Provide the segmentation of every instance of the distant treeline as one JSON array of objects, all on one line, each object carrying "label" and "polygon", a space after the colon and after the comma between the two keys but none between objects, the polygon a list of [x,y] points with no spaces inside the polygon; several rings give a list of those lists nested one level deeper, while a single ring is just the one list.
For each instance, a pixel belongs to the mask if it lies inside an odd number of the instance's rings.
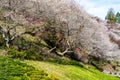
[{"label": "distant treeline", "polygon": [[120,12],[117,12],[116,15],[113,8],[110,8],[108,11],[106,16],[105,19],[107,22],[108,23],[112,24],[119,23],[120,23]]}]

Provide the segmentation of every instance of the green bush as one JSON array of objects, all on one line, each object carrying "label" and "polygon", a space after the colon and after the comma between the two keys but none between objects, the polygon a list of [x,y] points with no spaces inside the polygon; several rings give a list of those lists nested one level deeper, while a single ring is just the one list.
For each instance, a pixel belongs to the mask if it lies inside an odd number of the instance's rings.
[{"label": "green bush", "polygon": [[34,46],[30,48],[31,49],[25,50],[26,55],[25,58],[26,59],[39,60],[42,60],[41,51],[36,47]]},{"label": "green bush", "polygon": [[9,57],[14,58],[24,59],[37,60],[42,60],[42,58],[40,52],[37,51],[35,47],[31,47],[30,49],[22,51],[19,51],[13,48],[8,50],[7,55],[8,53]]},{"label": "green bush", "polygon": [[0,35],[0,47],[3,47],[5,44],[5,42],[3,38],[1,32]]},{"label": "green bush", "polygon": [[9,53],[7,54],[11,56],[9,57],[15,58],[26,59],[37,60],[41,60],[42,59],[41,54],[41,48],[40,43],[36,42],[32,42],[26,41],[22,38],[20,37],[21,38],[16,38],[13,42],[13,46],[9,49],[7,53]]},{"label": "green bush", "polygon": [[34,68],[35,67],[30,66],[25,63],[21,62],[18,60],[14,60],[9,58],[1,57],[0,58],[0,80],[52,80],[47,76],[49,75],[42,70],[39,70],[39,71]]},{"label": "green bush", "polygon": [[14,49],[9,49],[7,53],[9,56],[9,57],[13,58],[17,58],[24,59],[26,57],[26,53],[23,51],[17,51],[17,50],[13,48]]}]

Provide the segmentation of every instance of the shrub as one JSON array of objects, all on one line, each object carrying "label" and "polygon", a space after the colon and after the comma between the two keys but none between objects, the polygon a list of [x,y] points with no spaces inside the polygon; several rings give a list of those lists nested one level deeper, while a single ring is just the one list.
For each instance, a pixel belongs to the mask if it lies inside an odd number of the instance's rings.
[{"label": "shrub", "polygon": [[1,57],[0,58],[0,80],[53,80],[47,76],[49,75],[42,70],[39,70],[39,71],[34,68],[35,67],[30,66],[25,63],[21,62],[18,60],[14,60],[9,58]]},{"label": "shrub", "polygon": [[26,55],[25,58],[26,59],[39,60],[42,60],[41,51],[37,48],[39,47],[34,46],[30,48],[31,49],[25,50]]},{"label": "shrub", "polygon": [[0,34],[0,47],[3,47],[5,44],[4,40],[1,33]]},{"label": "shrub", "polygon": [[9,57],[13,58],[17,58],[24,59],[26,55],[26,53],[22,51],[17,51],[17,50],[13,48],[14,49],[9,49],[7,53],[8,53]]},{"label": "shrub", "polygon": [[22,38],[16,38],[13,42],[13,48],[12,48],[8,50],[8,54],[10,54],[12,58],[28,59],[35,60],[41,60],[42,59],[41,55],[41,51],[42,47],[40,43],[41,42],[33,42],[27,41]]},{"label": "shrub", "polygon": [[9,57],[13,58],[26,59],[37,60],[41,60],[42,58],[40,53],[36,51],[35,47],[31,47],[33,48],[27,49],[29,50],[19,51],[13,48],[8,50],[7,55],[8,53]]}]

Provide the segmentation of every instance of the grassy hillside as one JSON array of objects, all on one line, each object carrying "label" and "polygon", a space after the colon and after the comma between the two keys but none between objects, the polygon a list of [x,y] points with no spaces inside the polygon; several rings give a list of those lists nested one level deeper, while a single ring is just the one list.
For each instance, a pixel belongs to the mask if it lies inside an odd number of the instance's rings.
[{"label": "grassy hillside", "polygon": [[9,58],[4,57],[0,57],[0,80],[120,80],[119,78],[117,78],[110,76],[104,74],[95,69],[94,67],[86,65],[81,66],[71,65],[66,65],[49,62],[37,61],[29,61],[31,60],[24,61],[16,60]]},{"label": "grassy hillside", "polygon": [[16,60],[9,58],[4,57],[0,57],[0,80],[53,80],[51,79],[50,79],[47,73],[42,70],[38,69],[40,70],[35,69],[34,67],[30,66],[25,63],[22,62],[18,60]]},{"label": "grassy hillside", "polygon": [[47,74],[53,75],[53,76],[58,78],[60,80],[120,80],[120,79],[110,76],[104,74],[95,69],[94,67],[90,66],[85,66],[83,67],[71,65],[65,65],[53,63],[46,62],[32,61],[25,61],[26,63],[33,66],[37,69],[40,70],[42,69],[46,71],[47,72],[49,73]]}]

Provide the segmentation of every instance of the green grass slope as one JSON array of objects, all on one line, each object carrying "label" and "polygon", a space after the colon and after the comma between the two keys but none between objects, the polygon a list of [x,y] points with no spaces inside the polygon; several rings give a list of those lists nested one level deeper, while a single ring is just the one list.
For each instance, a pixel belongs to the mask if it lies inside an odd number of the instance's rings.
[{"label": "green grass slope", "polygon": [[59,64],[55,63],[39,61],[32,61],[28,60],[26,61],[22,61],[18,60],[5,57],[1,57],[0,55],[0,80],[120,80],[120,79],[115,77],[106,75],[100,72],[94,68],[95,67],[89,66],[88,65],[81,67],[83,66],[67,65]]},{"label": "green grass slope", "polygon": [[24,63],[19,60],[14,60],[10,58],[2,57],[0,55],[0,80],[53,80],[49,78],[48,74],[44,72],[45,71],[38,69],[40,70],[35,69],[34,67],[30,66],[25,63]]},{"label": "green grass slope", "polygon": [[64,65],[53,63],[46,62],[32,61],[25,61],[26,63],[33,66],[37,69],[39,70],[43,69],[44,70],[49,74],[55,76],[53,77],[57,77],[57,79],[62,80],[120,80],[120,79],[115,77],[106,75],[101,72],[100,72],[93,67],[91,66],[84,66],[84,68],[82,67],[71,65]]}]

